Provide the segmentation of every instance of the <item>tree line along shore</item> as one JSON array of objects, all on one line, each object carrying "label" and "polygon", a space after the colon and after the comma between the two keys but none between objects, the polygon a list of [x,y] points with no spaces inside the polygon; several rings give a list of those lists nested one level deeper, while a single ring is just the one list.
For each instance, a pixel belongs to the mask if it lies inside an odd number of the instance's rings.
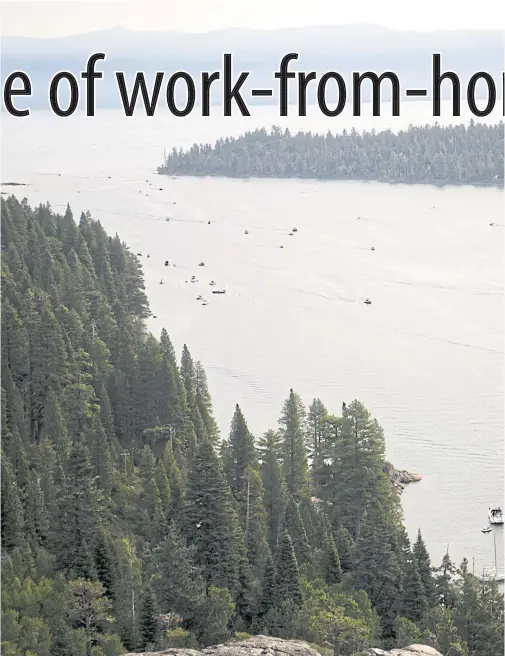
[{"label": "tree line along shore", "polygon": [[275,178],[290,178],[375,181],[391,183],[449,185],[504,186],[504,122],[493,125],[472,122],[467,126],[459,125],[444,127],[439,125],[413,126],[396,134],[389,130],[358,133],[354,130],[344,130],[341,134],[301,132],[294,134],[275,125],[269,132],[264,128],[248,132],[238,137],[220,139],[214,144],[195,144],[187,149],[173,149],[157,172],[170,175]]}]

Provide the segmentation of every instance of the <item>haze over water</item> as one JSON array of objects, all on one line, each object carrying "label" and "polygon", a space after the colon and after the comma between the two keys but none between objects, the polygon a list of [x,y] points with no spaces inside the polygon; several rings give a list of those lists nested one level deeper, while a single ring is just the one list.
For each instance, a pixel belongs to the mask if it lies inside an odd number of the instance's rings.
[{"label": "haze over water", "polygon": [[[110,234],[116,233],[141,257],[151,309],[156,316],[147,323],[156,336],[166,327],[179,354],[184,342],[206,368],[215,411],[223,435],[227,435],[235,403],[239,402],[254,435],[276,426],[281,407],[292,386],[308,404],[319,396],[331,412],[340,413],[342,402],[359,398],[380,422],[386,433],[387,457],[398,467],[423,474],[422,482],[408,486],[403,496],[406,524],[412,538],[420,525],[436,566],[448,547],[453,561],[475,557],[476,573],[493,565],[493,536],[482,534],[489,503],[503,503],[503,387],[503,248],[505,233],[502,190],[491,189],[290,180],[231,180],[220,178],[173,178],[154,174],[164,151],[275,124],[295,130],[396,129],[432,121],[430,103],[407,103],[398,119],[387,116],[327,119],[312,108],[307,118],[279,118],[276,107],[254,107],[251,118],[217,117],[177,119],[160,112],[157,116],[125,118],[120,110],[99,110],[94,118],[79,116],[61,119],[41,110],[22,120],[2,115],[2,181],[25,182],[30,186],[1,188],[35,204],[49,202],[57,212],[71,205],[75,218],[88,209]],[[503,572],[503,528],[496,529],[499,569]],[[210,279],[227,288],[225,296],[211,295]],[[205,308],[195,298],[200,294],[210,301]],[[440,123],[463,122],[446,115]],[[373,301],[369,307],[360,302],[367,296]],[[193,274],[201,278],[199,283],[188,282]],[[163,267],[168,258],[176,267]]]}]

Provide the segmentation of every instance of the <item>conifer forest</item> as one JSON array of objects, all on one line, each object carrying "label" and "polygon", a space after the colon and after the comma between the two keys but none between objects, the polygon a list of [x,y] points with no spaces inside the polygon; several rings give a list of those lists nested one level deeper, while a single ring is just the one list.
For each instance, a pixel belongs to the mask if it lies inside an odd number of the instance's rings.
[{"label": "conifer forest", "polygon": [[[440,563],[432,563],[420,530],[412,544],[404,528],[399,493],[384,470],[385,436],[381,427],[358,399],[302,399],[289,388],[276,425],[265,434],[253,436],[241,408],[230,398],[230,430],[222,435],[215,421],[204,365],[191,357],[191,343],[176,354],[167,326],[157,338],[149,333],[144,322],[150,315],[140,262],[118,236],[109,235],[89,213],[74,218],[70,207],[60,216],[47,205],[33,207],[13,196],[2,197],[2,324],[1,347],[2,389],[2,656],[110,656],[175,647],[197,648],[255,634],[305,640],[325,655],[352,656],[367,647],[391,648],[416,643],[430,644],[446,656],[498,656],[504,652],[503,597],[493,580],[483,585],[472,573],[467,561],[453,563],[449,551]],[[468,129],[416,128],[397,137],[387,133],[325,137],[258,132],[220,143],[214,151],[203,147],[169,157],[167,172],[309,175],[357,176],[360,170],[398,180],[430,178],[440,169],[445,177],[488,184],[503,166],[503,127],[473,126]],[[393,142],[420,153],[405,160]],[[312,142],[305,159],[297,151],[299,143]],[[339,148],[342,164],[330,163]],[[367,160],[359,146],[367,140]]]},{"label": "conifer forest", "polygon": [[472,120],[468,126],[458,125],[445,127],[438,125],[413,126],[396,134],[390,130],[359,133],[353,129],[336,135],[329,132],[324,135],[309,132],[294,134],[275,126],[269,132],[263,128],[248,132],[237,138],[220,139],[214,144],[195,144],[185,151],[174,149],[166,158],[163,166],[158,169],[159,173],[174,175],[244,177],[299,178],[376,181],[395,183],[415,184],[504,186],[504,122],[495,125],[477,124]]}]

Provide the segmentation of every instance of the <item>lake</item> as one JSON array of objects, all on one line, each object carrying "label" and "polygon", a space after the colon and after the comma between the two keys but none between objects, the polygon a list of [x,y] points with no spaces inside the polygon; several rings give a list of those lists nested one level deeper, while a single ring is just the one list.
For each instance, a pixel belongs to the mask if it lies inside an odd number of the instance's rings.
[{"label": "lake", "polygon": [[[319,396],[331,411],[339,414],[343,400],[361,399],[383,426],[387,441],[387,456],[396,466],[423,474],[422,482],[409,486],[402,497],[406,524],[412,538],[420,526],[436,566],[448,547],[454,562],[475,558],[476,573],[493,565],[493,535],[482,535],[489,503],[503,503],[504,426],[503,313],[504,236],[503,191],[492,188],[409,186],[371,183],[286,180],[243,180],[158,177],[155,172],[166,150],[274,124],[315,131],[373,128],[403,129],[410,123],[431,123],[429,102],[403,104],[401,118],[371,116],[327,118],[311,108],[307,117],[278,118],[275,107],[252,107],[252,117],[175,118],[165,115],[125,118],[120,110],[100,110],[94,118],[78,116],[62,119],[40,110],[23,120],[2,115],[2,181],[24,182],[29,186],[2,188],[34,203],[49,201],[55,210],[62,211],[69,202],[76,218],[88,208],[109,233],[117,233],[141,258],[153,314],[147,325],[157,335],[166,326],[179,354],[184,343],[207,370],[217,421],[227,435],[235,403],[239,403],[255,435],[276,426],[282,404],[292,386],[308,404]],[[498,553],[503,571],[503,527],[496,531]],[[227,288],[227,295],[211,295],[210,279]],[[445,111],[439,123],[462,122]],[[204,307],[195,298],[201,293],[210,302]],[[164,267],[167,258],[177,266]]]}]

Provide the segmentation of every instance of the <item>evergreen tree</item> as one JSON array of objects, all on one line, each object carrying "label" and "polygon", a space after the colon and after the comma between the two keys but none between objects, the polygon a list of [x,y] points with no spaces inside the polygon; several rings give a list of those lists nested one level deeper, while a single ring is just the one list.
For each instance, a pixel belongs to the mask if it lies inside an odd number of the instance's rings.
[{"label": "evergreen tree", "polygon": [[274,561],[270,552],[268,553],[262,582],[261,595],[258,607],[257,616],[261,624],[262,620],[273,606],[275,602],[276,582],[276,570]]},{"label": "evergreen tree", "polygon": [[162,612],[175,612],[186,620],[192,619],[198,600],[205,594],[205,584],[200,570],[194,563],[195,550],[194,546],[189,547],[177,528],[176,524],[172,521],[167,534],[157,546],[154,551],[153,558],[153,566],[154,574],[153,583]]},{"label": "evergreen tree", "polygon": [[333,536],[332,534],[326,536],[321,562],[323,575],[324,579],[328,585],[339,583],[342,577],[342,572],[339,557]]},{"label": "evergreen tree", "polygon": [[394,644],[396,618],[399,614],[402,591],[401,568],[392,547],[391,530],[384,510],[377,500],[370,505],[360,538],[356,546],[357,556],[356,567],[354,573],[355,588],[364,590],[368,595],[372,604],[380,616],[382,628],[382,637],[387,647]]},{"label": "evergreen tree", "polygon": [[335,541],[342,569],[345,572],[352,571],[355,559],[355,544],[347,529],[343,526],[339,525],[335,533]]},{"label": "evergreen tree", "polygon": [[235,591],[238,585],[239,567],[243,542],[236,514],[231,499],[231,492],[226,482],[217,457],[209,440],[203,440],[199,445],[189,473],[186,497],[185,522],[185,533],[189,542],[195,546],[195,562],[202,567],[208,586],[213,585]]},{"label": "evergreen tree", "polygon": [[240,494],[244,488],[244,476],[248,466],[254,470],[258,468],[257,461],[257,456],[254,443],[254,439],[248,428],[244,417],[238,404],[237,403],[231,425],[228,447],[229,461],[228,465],[231,477],[230,484],[232,490],[235,495]]},{"label": "evergreen tree", "polygon": [[2,547],[10,551],[21,544],[24,537],[24,512],[20,494],[12,466],[8,458],[2,453],[1,497],[1,524],[2,528],[1,535]]},{"label": "evergreen tree", "polygon": [[261,467],[261,472],[264,490],[265,507],[267,514],[267,532],[270,549],[274,552],[277,547],[281,532],[281,528],[287,497],[286,488],[280,464],[277,455],[277,451],[273,432],[267,436],[265,455]]},{"label": "evergreen tree", "polygon": [[279,421],[283,443],[282,450],[284,473],[288,492],[298,501],[308,493],[308,472],[307,453],[305,443],[305,412],[300,398],[291,388],[289,397],[284,404],[282,413]]},{"label": "evergreen tree", "polygon": [[156,605],[156,598],[151,588],[148,584],[144,589],[141,604],[139,620],[139,636],[138,647],[143,650],[150,649],[155,645],[157,632]]},{"label": "evergreen tree", "polygon": [[291,539],[285,530],[282,536],[276,560],[276,574],[273,598],[275,604],[280,605],[286,601],[291,601],[299,606],[303,600],[299,571]]},{"label": "evergreen tree", "polygon": [[248,467],[244,474],[244,488],[239,499],[244,529],[244,542],[249,560],[251,565],[255,565],[260,557],[261,549],[266,539],[267,529],[267,518],[264,506],[264,493],[262,480],[258,471]]},{"label": "evergreen tree", "polygon": [[284,529],[289,535],[293,544],[297,561],[301,565],[308,561],[310,557],[310,547],[301,518],[298,505],[295,501],[292,494],[288,501],[283,524]]},{"label": "evergreen tree", "polygon": [[411,553],[408,560],[403,585],[403,601],[401,615],[417,623],[422,619],[427,610],[427,604],[425,592],[419,572],[417,562],[415,555]]},{"label": "evergreen tree", "polygon": [[430,607],[436,603],[436,597],[434,581],[432,573],[431,560],[422,537],[420,529],[419,528],[416,541],[413,546],[412,550],[416,560],[418,569],[427,603]]},{"label": "evergreen tree", "polygon": [[59,552],[59,557],[64,570],[70,578],[86,578],[93,579],[95,575],[95,569],[93,556],[97,529],[99,525],[99,513],[100,509],[98,492],[89,459],[88,450],[84,441],[79,439],[74,442],[70,453],[67,472],[67,483],[62,505],[61,540]]}]

